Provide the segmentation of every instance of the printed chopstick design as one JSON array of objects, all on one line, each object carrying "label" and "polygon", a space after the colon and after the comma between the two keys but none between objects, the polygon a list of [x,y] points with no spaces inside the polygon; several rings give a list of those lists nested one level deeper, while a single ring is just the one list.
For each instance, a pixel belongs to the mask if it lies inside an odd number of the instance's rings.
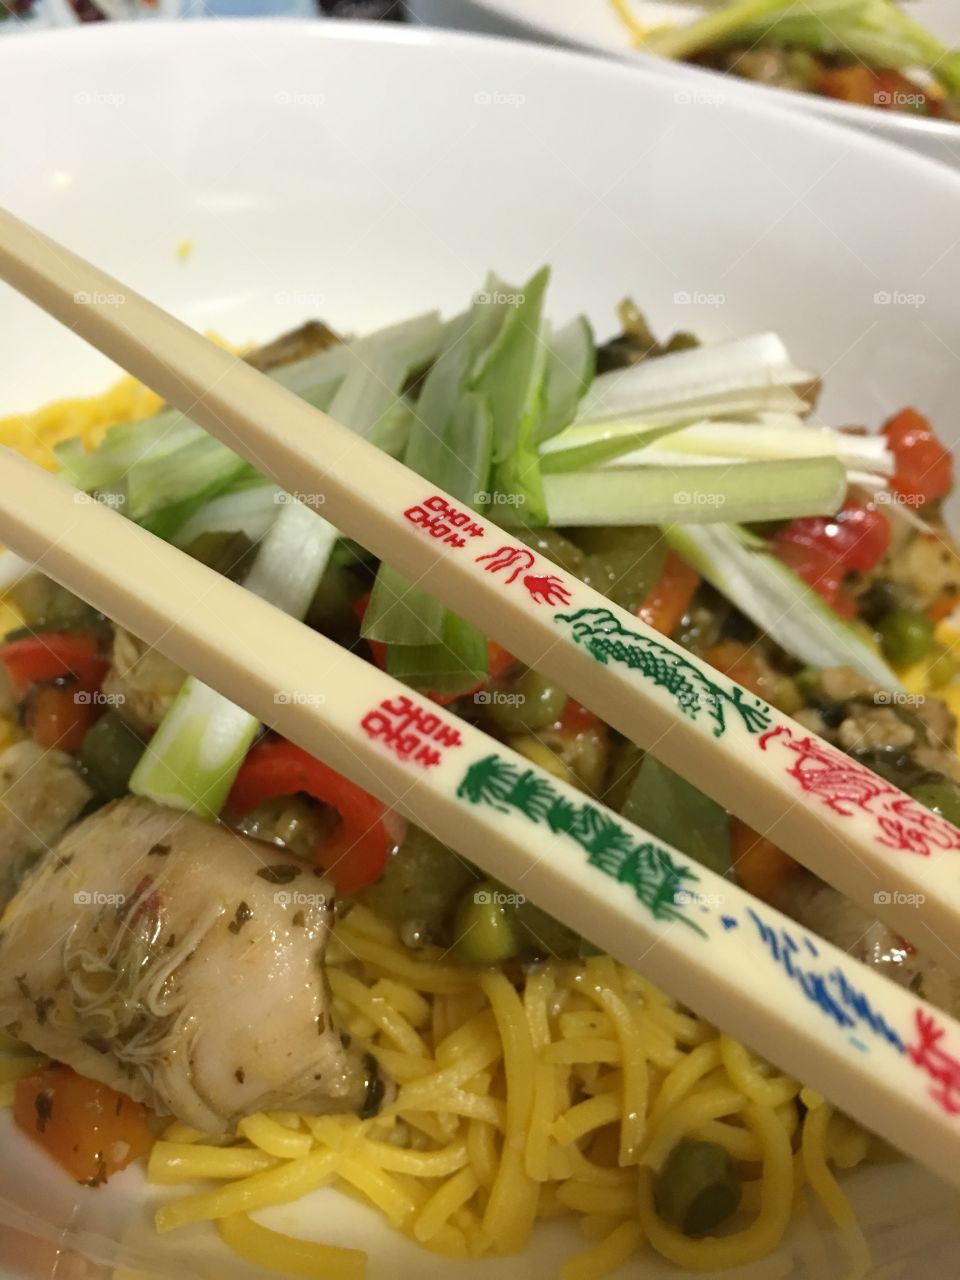
[{"label": "printed chopstick design", "polygon": [[15,455],[0,452],[0,538],[105,613],[258,717],[551,913],[825,1096],[948,1179],[960,1181],[960,1024],[759,902],[742,890],[439,707],[429,707],[390,677],[99,503],[77,502],[72,488]]}]

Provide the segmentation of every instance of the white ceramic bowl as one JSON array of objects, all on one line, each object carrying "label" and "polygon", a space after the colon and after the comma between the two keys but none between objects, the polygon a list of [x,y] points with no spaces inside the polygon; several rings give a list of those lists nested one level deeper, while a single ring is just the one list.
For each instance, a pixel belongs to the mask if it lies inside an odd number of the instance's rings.
[{"label": "white ceramic bowl", "polygon": [[[632,47],[629,35],[608,0],[406,0],[415,20],[431,25],[528,38],[615,55],[645,68],[661,61]],[[812,95],[770,88],[681,63],[680,72],[691,77],[704,95],[776,95],[783,105],[834,120],[896,142],[960,168],[960,128],[958,124],[848,104]],[[908,5],[911,16],[922,22],[949,47],[960,47],[960,3],[956,0],[916,0]],[[631,0],[637,19],[652,26],[664,22],[682,20],[703,8],[690,0]]]},{"label": "white ceramic bowl", "polygon": [[[662,332],[683,326],[715,339],[768,327],[781,330],[799,362],[828,373],[824,411],[837,420],[877,421],[893,408],[914,401],[956,440],[960,377],[960,252],[957,235],[960,175],[847,130],[767,107],[767,99],[705,107],[671,74],[642,75],[616,62],[444,34],[324,24],[214,23],[58,32],[0,44],[0,83],[7,124],[0,201],[202,328],[215,328],[235,341],[268,337],[316,313],[345,329],[369,327],[429,307],[460,308],[491,266],[517,280],[546,260],[556,267],[551,305],[560,316],[586,308],[603,334],[614,330],[613,305],[631,292]],[[112,1262],[180,1280],[257,1274],[226,1257],[209,1227],[157,1238],[148,1211],[161,1195],[131,1170],[95,1192],[74,1187],[0,1116],[0,1272],[21,1277],[108,1277]],[[386,1231],[377,1217],[332,1192],[264,1215],[268,1224],[370,1249],[372,1280],[511,1280],[522,1272],[548,1278],[577,1237],[544,1230],[528,1257],[454,1266]],[[955,1197],[917,1169],[868,1170],[851,1180],[885,1280],[923,1268],[931,1280],[953,1277],[960,1235],[950,1218]],[[106,385],[116,370],[24,301],[0,286],[0,413]],[[742,1280],[843,1276],[836,1254],[808,1227],[795,1230],[783,1261],[735,1273]],[[628,1274],[663,1280],[679,1273],[647,1258]],[[194,246],[185,264],[175,251],[184,238]]]}]

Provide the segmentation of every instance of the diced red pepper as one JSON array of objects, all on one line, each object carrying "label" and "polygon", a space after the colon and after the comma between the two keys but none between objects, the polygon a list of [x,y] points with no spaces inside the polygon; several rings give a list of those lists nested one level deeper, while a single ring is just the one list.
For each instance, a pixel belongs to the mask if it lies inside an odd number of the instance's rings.
[{"label": "diced red pepper", "polygon": [[661,575],[637,610],[640,619],[663,634],[670,635],[677,627],[688,609],[701,580],[699,574],[672,550],[667,553]]},{"label": "diced red pepper", "polygon": [[55,1065],[37,1074],[20,1078],[15,1087],[14,1120],[19,1128],[42,1147],[77,1181],[96,1186],[149,1151],[153,1142],[145,1107],[104,1084],[82,1077],[64,1065]]},{"label": "diced red pepper", "polygon": [[928,420],[914,409],[906,407],[884,424],[883,432],[896,461],[896,471],[890,483],[895,492],[920,504],[945,497],[952,487],[952,455],[938,440]]},{"label": "diced red pepper", "polygon": [[384,822],[384,809],[379,801],[290,741],[271,737],[258,744],[250,751],[235,780],[229,796],[228,807],[239,814],[249,812],[267,800],[303,793],[334,809],[340,816],[339,826],[316,852],[316,862],[333,880],[339,893],[352,894],[377,881],[385,869],[391,843]]},{"label": "diced red pepper", "polygon": [[830,561],[838,562],[844,571],[866,572],[876,567],[888,550],[890,543],[890,525],[885,516],[872,504],[846,503],[834,517],[804,517],[793,520],[774,535],[774,543],[778,548],[788,543],[823,552]]},{"label": "diced red pepper", "polygon": [[69,753],[79,752],[86,734],[98,717],[98,709],[89,692],[74,684],[59,686],[52,684],[41,684],[30,689],[23,699],[21,711],[24,726],[35,741],[44,748],[56,748]]},{"label": "diced red pepper", "polygon": [[16,692],[22,695],[31,685],[72,676],[80,688],[91,690],[99,687],[109,667],[109,661],[101,652],[98,637],[89,631],[39,632],[0,645],[0,659],[6,667]]}]

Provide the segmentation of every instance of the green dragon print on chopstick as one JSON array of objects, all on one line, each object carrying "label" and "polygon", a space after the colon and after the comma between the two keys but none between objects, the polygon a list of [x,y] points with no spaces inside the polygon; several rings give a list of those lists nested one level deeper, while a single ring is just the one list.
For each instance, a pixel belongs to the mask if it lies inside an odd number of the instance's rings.
[{"label": "green dragon print on chopstick", "polygon": [[535,824],[544,823],[552,832],[569,836],[586,852],[589,863],[630,888],[656,919],[680,921],[705,937],[705,931],[685,912],[698,901],[696,893],[685,888],[700,879],[692,867],[676,862],[666,849],[650,840],[638,843],[631,831],[609,814],[586,801],[576,803],[551,784],[550,780],[531,770],[521,770],[515,763],[493,753],[469,766],[457,790],[457,797],[475,805],[488,805],[500,812],[518,811]]},{"label": "green dragon print on chopstick", "polygon": [[640,672],[660,687],[667,689],[685,715],[695,720],[703,710],[715,721],[714,736],[721,737],[727,730],[725,711],[730,708],[737,713],[749,733],[756,734],[770,727],[772,709],[759,698],[750,699],[739,686],[729,690],[712,680],[696,662],[688,660],[682,652],[649,636],[624,627],[610,610],[602,608],[583,608],[572,614],[554,614],[554,621],[568,625],[574,640],[581,645],[601,664],[618,663]]}]

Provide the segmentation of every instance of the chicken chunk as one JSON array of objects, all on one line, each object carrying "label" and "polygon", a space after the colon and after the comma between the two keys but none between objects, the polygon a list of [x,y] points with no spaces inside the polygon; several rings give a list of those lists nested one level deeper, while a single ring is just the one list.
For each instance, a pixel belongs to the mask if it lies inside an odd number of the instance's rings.
[{"label": "chicken chunk", "polygon": [[110,668],[103,682],[103,693],[116,704],[119,712],[133,728],[147,734],[158,727],[186,678],[185,673],[161,653],[122,628],[116,627],[114,634]]},{"label": "chicken chunk", "polygon": [[24,740],[9,747],[0,754],[0,910],[14,891],[23,874],[36,857],[56,842],[70,823],[76,819],[89,801],[92,794],[69,755],[56,749],[45,749],[31,740]]},{"label": "chicken chunk", "polygon": [[332,921],[332,886],[310,867],[272,847],[143,799],[127,796],[77,824],[33,870],[0,920],[0,1023],[36,1049],[206,1133],[226,1132],[244,1115],[267,1109],[374,1114],[384,1091],[373,1059],[350,1046],[334,1025],[322,963]]}]

